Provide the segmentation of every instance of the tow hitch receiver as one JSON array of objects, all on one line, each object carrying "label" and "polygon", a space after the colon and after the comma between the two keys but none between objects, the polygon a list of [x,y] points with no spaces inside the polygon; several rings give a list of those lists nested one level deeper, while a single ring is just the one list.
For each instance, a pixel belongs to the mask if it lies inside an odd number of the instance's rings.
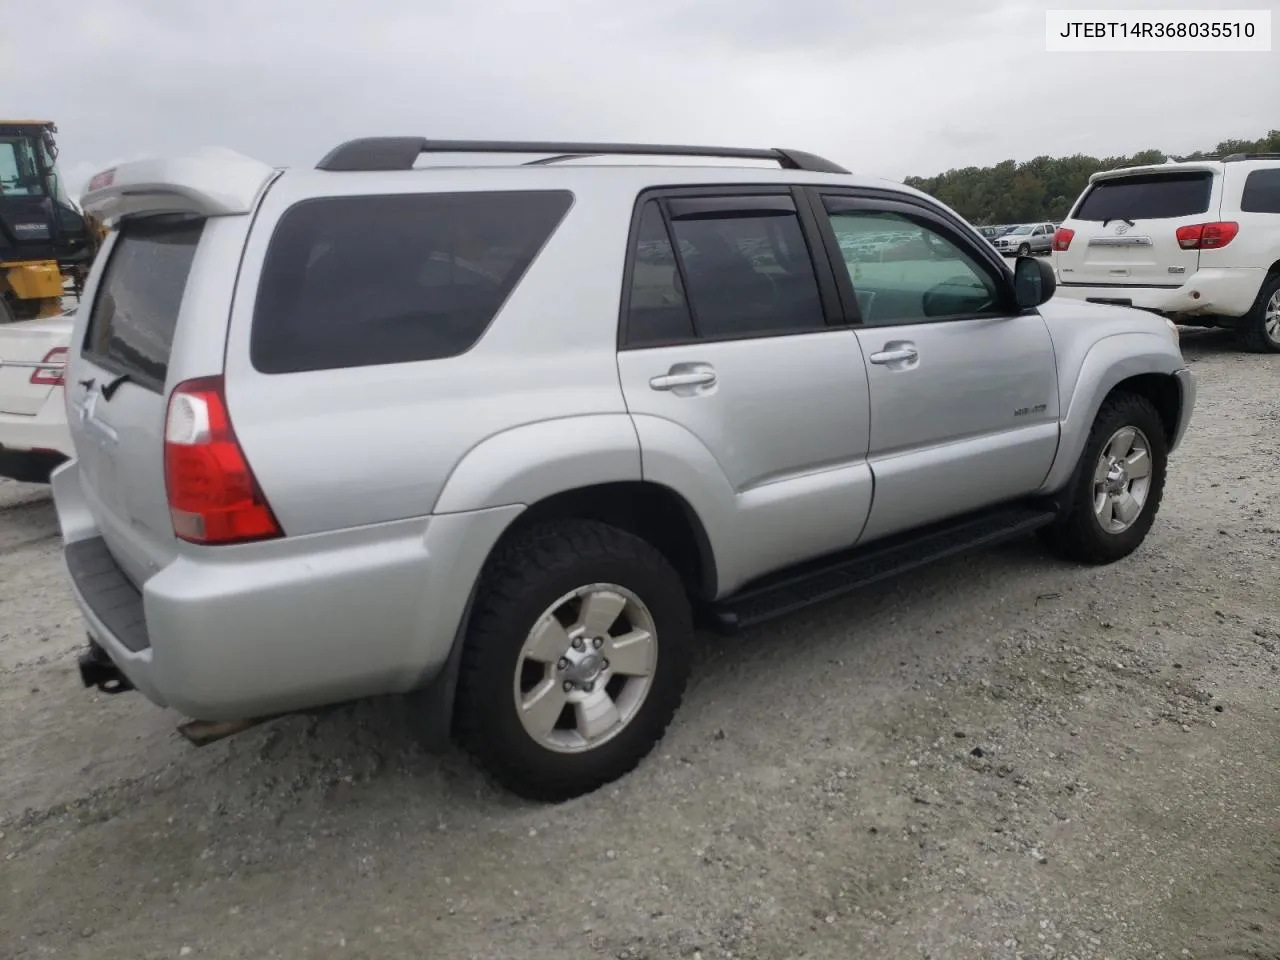
[{"label": "tow hitch receiver", "polygon": [[91,639],[87,650],[78,656],[78,667],[84,687],[95,687],[101,692],[112,695],[126,692],[134,689],[133,685],[98,644]]}]

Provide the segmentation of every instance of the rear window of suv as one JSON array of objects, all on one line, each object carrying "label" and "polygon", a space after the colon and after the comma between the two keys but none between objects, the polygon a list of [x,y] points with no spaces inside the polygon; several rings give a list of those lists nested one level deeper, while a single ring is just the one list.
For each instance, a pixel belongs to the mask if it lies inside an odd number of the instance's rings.
[{"label": "rear window of suv", "polygon": [[277,225],[264,262],[250,340],[251,362],[261,373],[276,374],[442,359],[466,352],[477,342],[573,203],[568,191],[506,191],[468,193],[323,198],[305,201],[288,210]]},{"label": "rear window of suv", "polygon": [[1168,219],[1203,214],[1209,209],[1214,174],[1204,171],[1130,176],[1101,180],[1091,186],[1072,215],[1072,219],[1090,221]]},{"label": "rear window of suv", "polygon": [[165,216],[122,222],[91,310],[82,349],[85,356],[113,372],[130,375],[138,384],[160,392],[165,382],[176,321],[197,246],[206,221],[188,216]]}]

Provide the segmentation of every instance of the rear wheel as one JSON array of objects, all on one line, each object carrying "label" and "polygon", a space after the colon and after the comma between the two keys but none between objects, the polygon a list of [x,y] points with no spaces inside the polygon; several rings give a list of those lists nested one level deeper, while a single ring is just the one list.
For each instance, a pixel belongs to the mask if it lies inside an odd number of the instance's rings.
[{"label": "rear wheel", "polygon": [[1162,497],[1166,474],[1168,449],[1163,423],[1150,400],[1135,394],[1122,392],[1111,395],[1101,407],[1087,441],[1067,512],[1058,522],[1040,531],[1041,538],[1055,552],[1069,559],[1090,564],[1108,564],[1131,554],[1144,540],[1154,522]]},{"label": "rear wheel", "polygon": [[1280,273],[1267,278],[1250,313],[1243,320],[1239,329],[1240,337],[1247,349],[1256,352],[1280,352]]},{"label": "rear wheel", "polygon": [[559,801],[589,792],[630,772],[661,739],[680,702],[687,679],[693,633],[689,604],[681,579],[659,551],[641,539],[599,522],[571,520],[545,523],[522,532],[498,549],[483,575],[464,649],[457,696],[456,731],[462,743],[503,786],[530,800]]}]

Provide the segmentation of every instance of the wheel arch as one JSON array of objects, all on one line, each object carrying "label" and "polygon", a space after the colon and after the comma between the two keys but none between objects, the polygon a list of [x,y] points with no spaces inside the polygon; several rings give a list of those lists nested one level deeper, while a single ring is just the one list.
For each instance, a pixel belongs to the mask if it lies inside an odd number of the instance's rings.
[{"label": "wheel arch", "polygon": [[1106,337],[1094,344],[1084,356],[1069,399],[1064,407],[1058,453],[1040,491],[1052,495],[1066,488],[1073,478],[1094,421],[1105,400],[1117,390],[1130,390],[1151,400],[1158,410],[1171,446],[1176,438],[1184,400],[1175,373],[1185,366],[1180,353],[1173,343],[1153,333],[1127,332]]}]

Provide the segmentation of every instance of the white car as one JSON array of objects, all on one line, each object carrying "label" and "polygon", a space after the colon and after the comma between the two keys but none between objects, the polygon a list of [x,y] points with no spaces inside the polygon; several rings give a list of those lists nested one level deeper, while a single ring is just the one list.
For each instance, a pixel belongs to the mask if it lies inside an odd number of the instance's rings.
[{"label": "white car", "polygon": [[52,469],[74,454],[66,419],[63,371],[74,319],[70,313],[58,316],[0,325],[0,476],[25,482],[47,483]]},{"label": "white car", "polygon": [[1236,154],[1219,159],[1169,163],[1095,173],[1054,238],[1054,263],[1059,280],[1059,295],[1150,310],[1183,325],[1227,327],[1236,330],[1247,347],[1258,352],[1280,352],[1280,154]]}]

